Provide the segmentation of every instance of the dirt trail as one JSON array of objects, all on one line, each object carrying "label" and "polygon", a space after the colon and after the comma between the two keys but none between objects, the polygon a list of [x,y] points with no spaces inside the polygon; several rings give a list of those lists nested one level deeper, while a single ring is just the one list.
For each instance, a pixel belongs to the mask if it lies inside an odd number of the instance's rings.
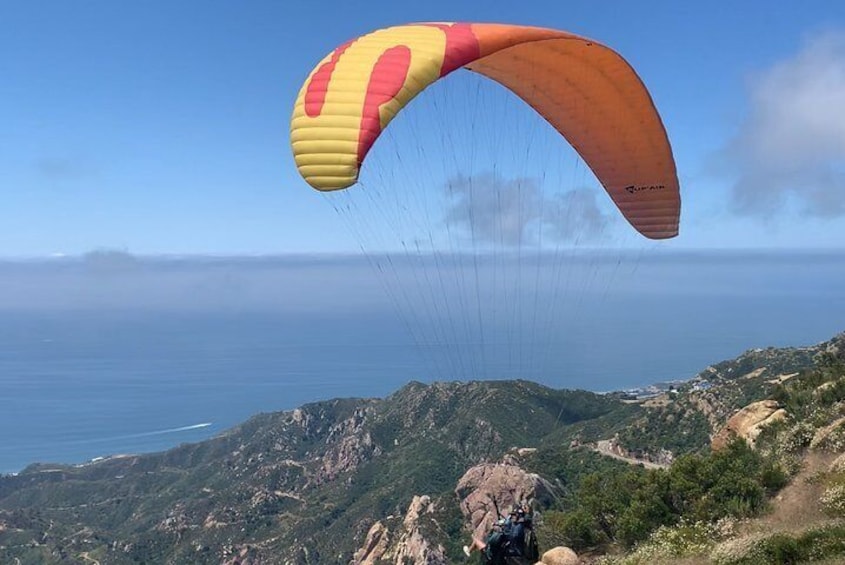
[{"label": "dirt trail", "polygon": [[771,500],[772,512],[748,523],[748,533],[800,532],[810,526],[829,521],[828,517],[823,513],[819,500],[824,489],[820,482],[811,480],[819,473],[827,470],[837,454],[811,452],[805,458],[801,470],[783,490]]},{"label": "dirt trail", "polygon": [[100,561],[91,557],[90,556],[88,552],[84,552],[80,554],[80,557],[86,561],[90,562],[94,565],[100,565]]},{"label": "dirt trail", "polygon": [[633,457],[626,456],[619,452],[619,449],[612,440],[599,440],[593,449],[599,453],[630,464],[633,465],[642,465],[646,468],[651,469],[663,469],[668,468],[668,466],[652,462],[644,459],[640,459]]}]

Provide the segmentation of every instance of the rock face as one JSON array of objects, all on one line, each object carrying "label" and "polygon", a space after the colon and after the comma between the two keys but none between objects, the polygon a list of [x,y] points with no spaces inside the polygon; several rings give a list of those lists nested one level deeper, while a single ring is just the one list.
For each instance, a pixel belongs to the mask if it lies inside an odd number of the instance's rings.
[{"label": "rock face", "polygon": [[[447,561],[444,547],[440,545],[434,546],[426,540],[422,533],[423,529],[439,528],[433,518],[436,508],[429,496],[415,496],[403,520],[391,519],[384,521],[378,521],[370,528],[364,544],[354,555],[352,563],[356,565],[372,565],[388,562],[398,565],[414,564],[423,565],[446,565]],[[387,521],[392,521],[390,525],[386,524]]]},{"label": "rock face", "polygon": [[[544,505],[549,504],[554,496],[551,485],[538,475],[529,473],[512,463],[478,465],[469,469],[459,481],[455,490],[465,517],[470,524],[474,536],[484,539],[497,517],[493,501],[494,497],[501,512],[507,512],[515,503],[523,501],[537,501]],[[415,496],[403,518],[396,517],[378,521],[370,528],[363,545],[354,555],[352,563],[356,565],[373,565],[384,562],[394,563],[398,565],[413,564],[437,565],[447,563],[444,546],[431,544],[422,533],[430,534],[441,529],[434,518],[437,509],[435,503],[427,496]],[[576,563],[580,561],[562,561],[559,552],[550,554],[555,561],[548,561],[549,565],[556,565],[560,563]],[[556,548],[570,553],[575,554],[566,548]]]},{"label": "rock face", "polygon": [[364,430],[364,425],[371,412],[365,409],[359,409],[354,412],[352,416],[329,427],[328,435],[325,441],[327,445],[331,446],[322,457],[322,464],[315,477],[317,483],[322,484],[333,480],[343,473],[354,469],[363,462],[380,454],[380,449],[374,445],[371,435]]},{"label": "rock face", "polygon": [[723,449],[730,441],[732,437],[740,437],[753,447],[756,440],[765,425],[784,419],[788,416],[787,412],[779,407],[777,401],[771,400],[764,400],[747,405],[731,417],[726,424],[712,439],[711,446],[713,450]]},{"label": "rock face", "polygon": [[546,507],[554,496],[552,486],[538,475],[528,473],[516,465],[508,464],[482,464],[470,468],[459,481],[455,491],[460,501],[461,509],[472,530],[472,535],[483,540],[497,518],[493,500],[495,500],[501,512],[506,512],[516,503],[523,501],[539,501]]}]

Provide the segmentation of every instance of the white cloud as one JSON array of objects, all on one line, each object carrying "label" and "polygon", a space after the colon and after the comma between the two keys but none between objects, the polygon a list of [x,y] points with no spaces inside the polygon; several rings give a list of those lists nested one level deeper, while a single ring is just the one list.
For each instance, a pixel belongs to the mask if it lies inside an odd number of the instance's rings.
[{"label": "white cloud", "polygon": [[749,115],[727,148],[730,161],[738,176],[733,188],[733,208],[739,214],[772,217],[785,209],[794,207],[801,214],[818,217],[833,217],[845,215],[845,85],[845,33],[829,33],[811,39],[798,54],[777,64],[755,78],[751,83]]},{"label": "white cloud", "polygon": [[43,176],[52,180],[70,181],[81,180],[93,176],[95,173],[94,169],[88,164],[79,159],[49,157],[40,159],[35,162],[34,167],[38,174]]},{"label": "white cloud", "polygon": [[446,222],[456,225],[481,241],[506,245],[535,245],[541,236],[555,241],[594,240],[601,237],[608,222],[608,215],[599,207],[596,190],[580,189],[552,195],[545,194],[537,180],[532,178],[505,179],[492,174],[487,173],[468,177],[456,177],[446,185],[450,201],[445,214]]}]

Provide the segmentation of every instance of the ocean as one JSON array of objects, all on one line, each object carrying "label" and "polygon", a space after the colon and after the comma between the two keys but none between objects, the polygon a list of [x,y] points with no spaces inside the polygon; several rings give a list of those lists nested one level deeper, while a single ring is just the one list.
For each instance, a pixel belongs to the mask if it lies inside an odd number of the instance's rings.
[{"label": "ocean", "polygon": [[648,257],[621,263],[617,260],[566,266],[584,272],[583,284],[566,283],[570,291],[560,294],[561,278],[547,283],[553,294],[542,294],[540,278],[529,279],[530,300],[524,309],[495,311],[488,301],[475,305],[455,299],[449,311],[435,314],[419,299],[396,300],[406,283],[386,286],[363,260],[350,258],[162,259],[112,258],[108,261],[5,262],[0,269],[0,473],[14,473],[35,462],[78,463],[113,454],[152,452],[212,437],[258,413],[292,409],[305,403],[337,397],[384,397],[408,382],[521,377],[556,387],[608,391],[691,377],[709,365],[756,347],[812,345],[845,330],[845,255],[838,253],[689,253]]}]

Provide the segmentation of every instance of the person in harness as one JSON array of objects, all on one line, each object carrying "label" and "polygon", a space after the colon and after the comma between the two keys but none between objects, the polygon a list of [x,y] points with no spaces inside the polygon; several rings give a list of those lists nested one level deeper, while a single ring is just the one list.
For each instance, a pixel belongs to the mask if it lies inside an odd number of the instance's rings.
[{"label": "person in harness", "polygon": [[503,559],[504,555],[504,546],[508,540],[509,524],[507,520],[503,518],[499,518],[493,525],[490,532],[484,540],[474,537],[470,545],[463,546],[464,553],[469,557],[473,551],[479,551],[482,556],[482,562],[486,564],[497,564],[504,563]]},{"label": "person in harness", "polygon": [[478,550],[482,555],[482,562],[486,565],[522,565],[535,563],[539,557],[539,549],[533,529],[533,521],[531,516],[526,513],[527,505],[515,505],[506,519],[500,518],[493,527],[490,533],[484,541],[474,537],[471,545],[463,548],[465,555],[470,556],[473,551]]}]

